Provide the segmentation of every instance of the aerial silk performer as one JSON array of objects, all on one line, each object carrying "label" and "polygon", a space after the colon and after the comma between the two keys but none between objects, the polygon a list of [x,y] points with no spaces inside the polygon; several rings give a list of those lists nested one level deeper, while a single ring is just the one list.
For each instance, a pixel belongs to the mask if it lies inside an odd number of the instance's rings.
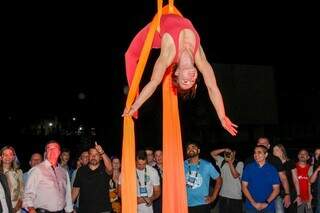
[{"label": "aerial silk performer", "polygon": [[[211,101],[217,113],[222,126],[234,137],[237,133],[237,126],[226,116],[222,97],[216,81],[213,69],[207,60],[200,44],[200,38],[198,34],[190,21],[182,16],[180,12],[173,6],[173,0],[169,0],[169,4],[162,8],[162,0],[158,0],[158,12],[151,22],[142,29],[133,39],[125,55],[127,81],[130,87],[123,116],[124,120],[122,155],[122,168],[121,185],[122,209],[124,213],[137,213],[137,199],[135,155],[135,144],[134,123],[132,116],[137,117],[136,112],[141,106],[154,92],[161,82],[163,86],[163,183],[162,190],[163,198],[162,211],[165,213],[188,213],[187,204],[186,186],[184,170],[178,103],[177,95],[180,94],[184,96],[194,96],[197,86],[196,82],[198,74],[198,70],[202,74]],[[151,48],[160,48],[160,54],[154,66],[151,79],[138,95],[138,88]]]}]

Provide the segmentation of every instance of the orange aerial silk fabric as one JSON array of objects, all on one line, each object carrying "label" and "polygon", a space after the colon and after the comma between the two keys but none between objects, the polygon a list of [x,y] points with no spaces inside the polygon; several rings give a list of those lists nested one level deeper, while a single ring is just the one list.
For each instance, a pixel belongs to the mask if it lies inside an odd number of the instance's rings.
[{"label": "orange aerial silk fabric", "polygon": [[[183,153],[181,137],[179,114],[178,105],[177,92],[176,88],[172,86],[171,71],[171,67],[169,67],[163,79],[163,167],[163,204],[162,211],[165,213],[188,213],[183,158]],[[122,160],[121,188],[122,202],[122,213],[137,213],[137,184],[136,177],[135,154],[135,144],[134,123],[132,117],[124,116],[123,133]],[[162,14],[174,13],[181,16],[181,14],[173,5],[174,0],[169,0],[169,4],[162,9],[162,0],[157,0],[158,12],[151,22],[149,31],[145,42],[137,65],[132,83],[130,87],[125,107],[130,108],[136,97],[139,85],[152,45],[154,35],[157,29],[159,30],[160,19]]]},{"label": "orange aerial silk fabric", "polygon": [[187,213],[188,211],[187,207],[186,186],[183,157],[183,152],[181,136],[179,114],[178,105],[177,90],[172,84],[171,72],[171,68],[167,72],[164,78],[162,92],[163,90],[163,190],[162,211],[165,213],[169,213],[173,212],[178,213]]}]

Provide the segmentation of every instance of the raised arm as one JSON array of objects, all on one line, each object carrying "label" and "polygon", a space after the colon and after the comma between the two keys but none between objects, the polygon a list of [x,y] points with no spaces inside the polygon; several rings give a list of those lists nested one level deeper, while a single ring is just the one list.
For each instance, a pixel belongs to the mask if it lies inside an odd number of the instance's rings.
[{"label": "raised arm", "polygon": [[97,150],[101,157],[103,161],[106,171],[110,176],[112,173],[113,167],[112,169],[112,164],[111,160],[107,154],[106,154],[101,146],[95,142],[95,149]]},{"label": "raised arm", "polygon": [[216,111],[221,124],[230,134],[234,136],[238,133],[236,129],[238,126],[231,122],[227,116],[226,117],[223,99],[220,91],[217,84],[213,68],[212,67],[207,60],[204,52],[202,48],[203,47],[200,47],[195,56],[195,61],[196,65],[200,72],[203,76],[206,87],[207,87],[209,96],[212,103]]},{"label": "raised arm", "polygon": [[219,154],[220,154],[226,151],[226,148],[222,148],[224,149],[217,149],[210,152],[210,154],[217,162],[218,158]]},{"label": "raised arm", "polygon": [[[240,178],[241,174],[240,173],[236,168],[233,163],[234,161],[234,159],[232,160],[227,161],[227,162],[229,166],[230,171],[233,177],[233,178],[238,179],[236,178]],[[240,168],[242,172],[243,165],[242,162],[240,162],[238,162],[239,166],[240,164],[241,163],[241,167]]]},{"label": "raised arm", "polygon": [[124,114],[122,115],[127,115],[132,116],[134,112],[136,112],[147,99],[153,94],[155,90],[161,82],[165,73],[166,69],[171,65],[175,56],[175,47],[172,38],[167,34],[165,34],[162,39],[161,44],[161,48],[160,55],[155,64],[153,70],[152,74],[151,79],[142,90],[141,92],[130,109],[125,109]]}]

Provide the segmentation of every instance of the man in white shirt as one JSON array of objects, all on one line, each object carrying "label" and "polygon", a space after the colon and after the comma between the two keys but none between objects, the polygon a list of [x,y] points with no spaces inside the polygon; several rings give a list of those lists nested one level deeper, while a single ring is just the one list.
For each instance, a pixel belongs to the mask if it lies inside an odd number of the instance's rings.
[{"label": "man in white shirt", "polygon": [[[157,170],[147,164],[147,154],[144,149],[137,152],[136,162],[136,166],[137,186],[137,201],[138,205],[137,212],[140,213],[153,213],[153,201],[154,201],[160,197],[161,193],[160,178],[158,174]],[[119,184],[119,190],[121,193],[121,177],[120,175]]]},{"label": "man in white shirt", "polygon": [[29,213],[45,213],[56,212],[54,213],[72,212],[73,208],[71,196],[71,189],[69,176],[66,170],[58,165],[58,159],[61,152],[59,142],[52,140],[47,143],[45,150],[45,161],[31,169],[27,184],[26,184],[24,197],[23,200],[23,207],[28,209]]},{"label": "man in white shirt", "polygon": [[137,155],[136,165],[137,179],[137,191],[138,199],[137,197],[138,205],[138,213],[153,213],[153,209],[152,206],[154,200],[158,199],[161,193],[160,180],[157,170],[147,164],[147,155],[145,151],[139,151]]}]

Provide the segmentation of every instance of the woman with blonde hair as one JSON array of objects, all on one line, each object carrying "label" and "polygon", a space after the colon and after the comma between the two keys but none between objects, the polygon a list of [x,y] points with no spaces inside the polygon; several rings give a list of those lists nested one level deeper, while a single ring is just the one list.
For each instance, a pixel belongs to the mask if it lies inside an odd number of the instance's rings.
[{"label": "woman with blonde hair", "polygon": [[273,147],[273,155],[279,158],[280,159],[285,170],[288,181],[290,192],[291,201],[291,205],[287,208],[284,208],[283,203],[283,199],[285,195],[284,189],[281,187],[280,191],[280,195],[276,198],[276,202],[275,203],[277,212],[289,212],[289,213],[293,212],[297,212],[297,205],[295,201],[300,198],[296,195],[299,195],[299,188],[296,169],[295,162],[289,159],[286,152],[285,148],[282,144],[278,144]]},{"label": "woman with blonde hair", "polygon": [[0,151],[0,155],[2,160],[0,163],[0,172],[2,172],[6,176],[9,186],[11,196],[11,200],[13,208],[13,212],[17,213],[21,213],[22,199],[24,186],[23,181],[23,174],[21,169],[19,169],[19,164],[16,155],[15,149],[11,146],[4,146]]},{"label": "woman with blonde hair", "polygon": [[109,182],[109,196],[112,207],[114,213],[120,213],[121,211],[121,201],[119,195],[119,180],[121,169],[121,165],[120,158],[116,157],[113,157],[111,158],[112,162],[112,166],[113,170],[112,173],[112,177]]}]

